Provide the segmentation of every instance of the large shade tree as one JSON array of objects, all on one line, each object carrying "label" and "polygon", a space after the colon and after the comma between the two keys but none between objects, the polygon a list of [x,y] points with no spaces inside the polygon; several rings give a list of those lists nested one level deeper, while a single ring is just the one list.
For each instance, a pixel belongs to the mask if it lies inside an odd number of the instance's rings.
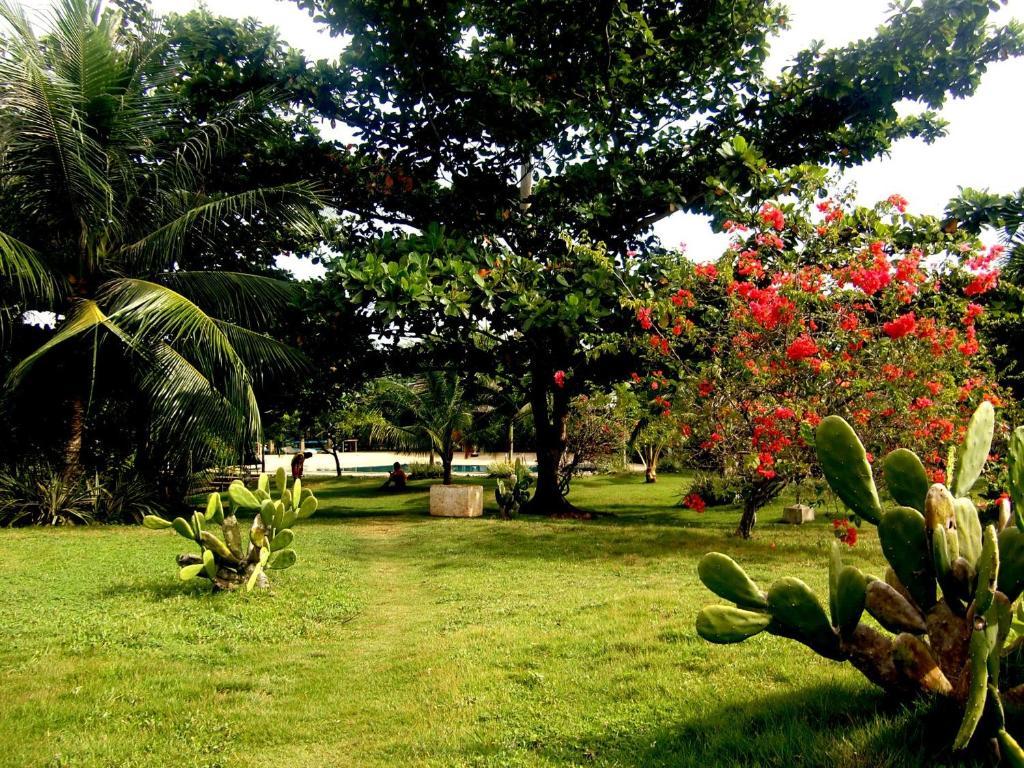
[{"label": "large shade tree", "polygon": [[167,86],[181,73],[164,62],[161,37],[141,41],[120,13],[93,0],[64,0],[56,5],[43,29],[37,31],[22,8],[0,2],[0,274],[4,279],[4,305],[9,323],[28,309],[54,313],[55,328],[48,338],[13,367],[6,384],[16,386],[35,374],[32,369],[56,356],[65,358],[62,383],[67,409],[66,467],[73,473],[79,468],[87,407],[103,398],[95,389],[97,362],[111,362],[147,404],[150,439],[174,445],[178,452],[222,450],[237,457],[259,434],[254,386],[267,371],[296,365],[297,354],[252,328],[289,301],[290,287],[279,280],[232,271],[185,269],[192,243],[216,236],[225,222],[268,221],[314,238],[318,229],[318,200],[309,185],[297,183],[224,191],[207,185],[207,173],[217,162],[217,145],[236,127],[257,124],[268,107],[263,94],[234,102],[187,131],[173,131],[175,101]]},{"label": "large shade tree", "polygon": [[[763,71],[771,36],[787,23],[783,6],[763,0],[552,2],[465,0],[424,4],[384,0],[298,0],[347,43],[340,50],[334,100],[318,107],[356,136],[352,174],[365,182],[365,199],[345,206],[354,216],[351,233],[401,226],[415,233],[362,250],[349,238],[345,261],[331,275],[345,297],[365,301],[386,331],[412,334],[462,348],[480,327],[495,331],[496,347],[481,365],[511,360],[529,386],[537,433],[539,474],[532,510],[554,513],[565,508],[556,480],[571,392],[554,381],[561,369],[577,387],[623,369],[600,359],[617,308],[620,286],[593,273],[559,239],[565,233],[606,243],[617,257],[634,248],[643,256],[651,224],[676,211],[707,212],[722,189],[742,189],[761,158],[746,150],[724,156],[722,142],[742,132],[775,167],[808,161],[850,166],[883,153],[900,137],[936,138],[944,126],[934,111],[948,98],[971,95],[989,63],[1021,53],[1023,35],[1016,24],[996,28],[989,23],[989,0],[928,0],[900,5],[873,37],[831,51],[812,46],[775,78]],[[494,284],[528,272],[527,261],[537,268],[527,296]],[[907,100],[922,108],[902,117],[896,107]],[[451,354],[469,366],[477,362],[465,350]]]}]

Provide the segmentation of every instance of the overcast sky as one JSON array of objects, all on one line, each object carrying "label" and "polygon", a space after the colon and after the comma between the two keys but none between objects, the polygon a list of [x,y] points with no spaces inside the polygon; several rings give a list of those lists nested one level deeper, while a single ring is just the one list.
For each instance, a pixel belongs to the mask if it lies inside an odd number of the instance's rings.
[{"label": "overcast sky", "polygon": [[[860,201],[869,204],[897,192],[908,198],[913,211],[938,214],[960,186],[986,187],[1001,193],[1024,187],[1024,153],[1019,136],[1024,107],[1020,89],[1024,79],[1024,58],[995,64],[990,68],[974,98],[949,102],[941,113],[949,121],[948,136],[931,145],[910,139],[896,143],[890,156],[881,158],[848,172],[846,180],[856,183]],[[774,42],[769,68],[776,71],[815,38],[832,47],[870,35],[885,20],[890,0],[790,0],[790,28]],[[332,58],[339,52],[340,42],[321,29],[290,0],[207,0],[206,5],[213,13],[229,16],[252,16],[279,29],[282,37],[292,46],[303,50],[309,59]],[[689,254],[700,261],[717,257],[723,249],[724,238],[714,235],[701,217],[678,214],[659,223],[655,230],[670,247],[685,241]],[[189,0],[152,0],[157,13],[188,11],[200,4]],[[1024,19],[1024,0],[1010,0],[995,20]],[[22,0],[28,7],[46,7],[49,0]],[[308,274],[301,266],[296,272]]]}]

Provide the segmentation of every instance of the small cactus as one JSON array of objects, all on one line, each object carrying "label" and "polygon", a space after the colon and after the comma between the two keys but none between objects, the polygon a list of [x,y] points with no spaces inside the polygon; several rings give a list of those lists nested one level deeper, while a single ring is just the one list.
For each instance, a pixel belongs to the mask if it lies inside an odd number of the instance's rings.
[{"label": "small cactus", "polygon": [[[732,559],[716,552],[705,555],[698,567],[699,577],[711,591],[735,605],[704,607],[696,621],[697,634],[714,643],[738,643],[762,631],[799,641],[827,658],[850,662],[870,680],[888,691],[905,696],[940,695],[959,704],[963,716],[952,746],[960,750],[973,740],[994,746],[1010,765],[1024,765],[1024,751],[1006,730],[1002,715],[1003,700],[1024,704],[1024,636],[1015,633],[1024,629],[1024,607],[1015,604],[1024,589],[1024,524],[1019,511],[1024,498],[1024,428],[1015,431],[1009,453],[1009,476],[1018,525],[1007,527],[1011,515],[1003,504],[996,522],[983,525],[976,507],[967,495],[984,469],[994,431],[993,407],[986,401],[975,411],[950,473],[952,491],[943,484],[929,484],[919,459],[909,451],[896,450],[882,461],[886,484],[898,505],[883,512],[861,442],[846,422],[835,416],[821,421],[815,442],[824,474],[833,491],[863,520],[877,525],[883,552],[890,565],[883,581],[842,563],[839,544],[834,542],[829,574],[829,616],[804,582],[787,576],[774,582],[765,595]],[[894,638],[860,621],[867,612]]]},{"label": "small cactus", "polygon": [[516,515],[519,510],[530,498],[529,489],[533,482],[533,478],[528,469],[518,458],[515,462],[513,477],[508,479],[507,484],[505,479],[499,479],[496,484],[495,497],[502,517],[508,519]]},{"label": "small cactus", "polygon": [[[202,577],[210,580],[215,590],[231,590],[244,586],[246,590],[270,587],[265,571],[286,569],[295,564],[298,555],[291,548],[295,533],[290,529],[296,520],[308,518],[316,512],[318,505],[316,497],[297,480],[289,492],[284,471],[279,469],[276,480],[277,500],[270,495],[270,476],[260,475],[255,492],[251,491],[239,480],[234,481],[227,490],[226,499],[219,493],[210,493],[204,513],[195,512],[189,520],[179,517],[169,521],[155,515],[145,516],[143,526],[155,530],[172,529],[181,536],[200,545],[200,553],[178,555],[179,577],[183,582]],[[241,527],[235,513],[243,509],[254,516],[249,535],[248,547],[243,551]],[[223,538],[205,526],[220,526]]]}]

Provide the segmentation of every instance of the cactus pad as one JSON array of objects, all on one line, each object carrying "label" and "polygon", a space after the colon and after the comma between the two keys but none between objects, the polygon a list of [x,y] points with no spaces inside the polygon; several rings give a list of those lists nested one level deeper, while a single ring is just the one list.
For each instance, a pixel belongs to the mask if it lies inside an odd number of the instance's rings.
[{"label": "cactus pad", "polygon": [[989,453],[994,432],[994,409],[991,403],[986,400],[980,403],[971,418],[960,450],[952,488],[954,495],[963,496],[968,494],[980,475]]},{"label": "cactus pad", "polygon": [[918,606],[927,609],[935,602],[935,584],[932,573],[932,553],[928,542],[924,517],[915,509],[908,507],[896,507],[886,513],[878,527],[878,531],[884,553],[894,572]]},{"label": "cactus pad", "polygon": [[854,431],[846,421],[837,416],[828,416],[817,425],[815,442],[817,453],[824,475],[830,487],[851,510],[867,521],[877,525],[881,518],[881,507],[865,449]]},{"label": "cactus pad", "polygon": [[696,629],[699,636],[712,643],[726,644],[739,642],[766,630],[772,618],[764,613],[731,606],[716,605],[703,608],[698,615],[696,622]]},{"label": "cactus pad", "polygon": [[838,637],[813,591],[802,580],[792,577],[785,577],[774,582],[767,593],[768,609],[774,624],[778,625],[779,633],[797,639],[824,655],[835,655],[838,650]]},{"label": "cactus pad", "polygon": [[907,449],[899,448],[889,453],[882,462],[883,472],[886,485],[890,494],[899,505],[912,507],[924,513],[924,501],[929,485],[928,477],[922,462],[915,453]]},{"label": "cactus pad", "polygon": [[731,557],[713,551],[703,556],[698,565],[698,576],[708,589],[720,597],[733,602],[741,608],[759,609],[763,610],[768,607],[766,596]]}]

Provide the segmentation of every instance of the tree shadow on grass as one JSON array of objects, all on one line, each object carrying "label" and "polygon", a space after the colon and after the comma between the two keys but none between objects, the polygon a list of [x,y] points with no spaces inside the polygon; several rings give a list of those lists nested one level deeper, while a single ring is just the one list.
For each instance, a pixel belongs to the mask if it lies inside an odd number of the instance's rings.
[{"label": "tree shadow on grass", "polygon": [[671,768],[718,766],[779,766],[823,766],[906,768],[914,766],[980,766],[987,763],[980,752],[952,757],[949,748],[958,723],[954,713],[934,703],[900,703],[875,688],[819,685],[712,709],[695,719],[665,724],[664,728],[586,735],[563,741],[544,739],[538,750],[550,764],[577,764],[583,761],[633,768]]}]

